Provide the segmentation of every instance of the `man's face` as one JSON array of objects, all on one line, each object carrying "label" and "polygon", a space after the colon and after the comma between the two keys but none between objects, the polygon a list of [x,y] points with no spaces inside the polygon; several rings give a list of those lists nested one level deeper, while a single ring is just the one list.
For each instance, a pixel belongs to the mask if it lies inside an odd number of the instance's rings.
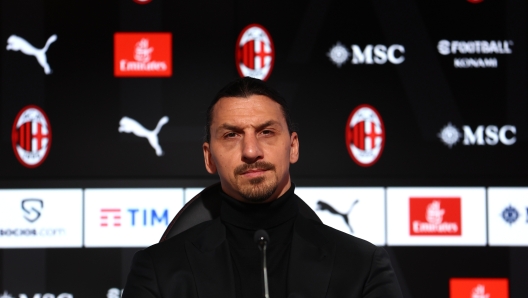
[{"label": "man's face", "polygon": [[258,95],[253,95],[248,98],[229,97],[221,98],[214,106],[212,116],[212,122],[210,127],[211,139],[203,144],[204,159],[207,171],[212,174],[218,172],[224,192],[236,199],[241,201],[257,203],[272,201],[288,190],[290,186],[289,165],[297,161],[299,153],[299,144],[297,135],[294,131],[290,136],[287,124],[280,105],[266,96]]}]

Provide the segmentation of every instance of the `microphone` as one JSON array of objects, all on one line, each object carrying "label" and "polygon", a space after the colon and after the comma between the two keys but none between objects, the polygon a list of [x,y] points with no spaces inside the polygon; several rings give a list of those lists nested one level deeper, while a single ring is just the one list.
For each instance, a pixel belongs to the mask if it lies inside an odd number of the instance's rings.
[{"label": "microphone", "polygon": [[268,280],[267,271],[266,256],[266,252],[267,246],[270,242],[269,236],[266,231],[261,229],[262,230],[257,230],[254,235],[254,240],[255,242],[259,247],[263,254],[263,269],[264,291],[264,296],[265,298],[269,298]]}]

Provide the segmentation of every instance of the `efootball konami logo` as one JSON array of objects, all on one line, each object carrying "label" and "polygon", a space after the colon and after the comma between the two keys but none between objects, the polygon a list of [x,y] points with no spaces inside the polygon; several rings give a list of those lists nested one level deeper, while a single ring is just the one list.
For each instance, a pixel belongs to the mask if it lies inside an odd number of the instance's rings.
[{"label": "efootball konami logo", "polygon": [[49,152],[51,144],[51,127],[48,118],[42,109],[34,105],[30,105],[23,108],[19,113],[15,119],[12,130],[12,144],[14,152],[20,163],[26,167],[31,168],[37,167],[44,162]]},{"label": "efootball konami logo", "polygon": [[380,114],[370,105],[363,104],[355,108],[350,115],[347,122],[345,136],[348,153],[355,162],[359,165],[365,167],[371,166],[376,163],[380,157],[385,145],[385,128]]},{"label": "efootball konami logo", "polygon": [[258,24],[251,24],[244,28],[237,39],[235,56],[236,60],[236,67],[238,72],[241,77],[245,77],[247,76],[259,79],[264,81],[268,79],[272,71],[275,60],[275,51],[271,36],[265,28]]}]

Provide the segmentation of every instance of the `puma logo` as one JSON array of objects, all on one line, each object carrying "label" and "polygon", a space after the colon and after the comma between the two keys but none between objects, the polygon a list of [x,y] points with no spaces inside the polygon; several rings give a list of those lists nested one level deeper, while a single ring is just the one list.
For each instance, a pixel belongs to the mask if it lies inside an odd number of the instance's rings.
[{"label": "puma logo", "polygon": [[334,208],[328,204],[322,201],[318,201],[317,204],[317,210],[326,211],[327,211],[335,215],[341,216],[349,228],[352,235],[354,233],[353,229],[349,222],[348,216],[352,210],[354,206],[358,203],[358,200],[355,200],[347,213],[341,213],[339,212]]},{"label": "puma logo", "polygon": [[57,35],[53,34],[55,35],[50,36],[47,41],[45,45],[41,50],[36,48],[24,39],[16,35],[12,35],[8,38],[6,50],[20,51],[27,55],[34,56],[38,62],[44,69],[45,74],[51,74],[52,72],[50,67],[47,61],[46,53],[51,43],[55,42],[57,39]]},{"label": "puma logo", "polygon": [[157,156],[162,156],[164,153],[162,149],[159,144],[158,135],[159,131],[161,130],[162,126],[168,123],[169,119],[166,115],[159,120],[159,121],[155,129],[151,131],[146,129],[139,123],[135,120],[131,118],[127,117],[122,118],[119,123],[120,125],[118,129],[119,132],[132,133],[137,136],[147,138],[150,144],[155,150]]}]

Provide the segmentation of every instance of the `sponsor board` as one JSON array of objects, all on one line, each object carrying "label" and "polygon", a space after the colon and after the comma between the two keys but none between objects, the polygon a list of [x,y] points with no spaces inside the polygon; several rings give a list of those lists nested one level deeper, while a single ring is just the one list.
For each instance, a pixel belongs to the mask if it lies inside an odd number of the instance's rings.
[{"label": "sponsor board", "polygon": [[52,73],[52,70],[47,60],[47,52],[51,44],[57,40],[57,35],[53,33],[47,40],[43,48],[39,49],[35,47],[30,43],[22,37],[15,35],[8,36],[6,49],[12,51],[19,51],[26,55],[35,57],[40,66],[44,69],[44,74],[48,75]]},{"label": "sponsor board", "polygon": [[488,213],[489,245],[494,246],[528,246],[528,188],[514,187],[490,187],[488,190]]},{"label": "sponsor board", "polygon": [[247,76],[259,79],[264,81],[269,78],[275,62],[275,51],[273,42],[270,34],[262,25],[256,24],[250,24],[241,31],[237,40],[235,53],[236,67],[238,72],[241,77],[245,77]]},{"label": "sponsor board", "polygon": [[507,278],[451,278],[449,283],[450,285],[450,298],[509,298],[509,283]]},{"label": "sponsor board", "polygon": [[368,188],[358,187],[297,187],[294,192],[309,205],[317,214],[324,224],[346,233],[350,234],[368,241],[376,245],[385,245],[385,190],[381,187]]},{"label": "sponsor board", "polygon": [[467,125],[463,125],[461,131],[455,126],[449,123],[443,127],[437,135],[442,142],[447,146],[451,148],[461,140],[462,146],[470,146],[475,145],[482,146],[486,145],[488,146],[503,145],[510,146],[516,143],[517,139],[516,138],[517,130],[516,126],[510,125],[497,126],[495,125],[479,125],[473,128]]},{"label": "sponsor board", "polygon": [[157,243],[170,222],[183,205],[183,189],[175,188],[160,188],[156,189],[85,189],[85,213],[84,217],[85,227],[85,239],[84,243],[86,247],[146,247]]},{"label": "sponsor board", "polygon": [[44,162],[47,157],[51,147],[51,141],[52,137],[50,121],[45,113],[40,107],[34,105],[30,105],[23,108],[16,117],[12,129],[12,145],[15,155],[20,163],[27,168],[34,168],[39,166]]},{"label": "sponsor board", "polygon": [[114,34],[114,77],[170,77],[172,74],[172,33],[153,33],[149,32],[135,33],[126,33],[123,32]]},{"label": "sponsor board", "polygon": [[454,55],[453,62],[454,68],[498,68],[498,62],[497,55],[507,55],[512,54],[513,41],[509,40],[471,40],[467,41],[453,40],[444,40],[439,41],[437,45],[438,53],[443,56],[447,56]]},{"label": "sponsor board", "polygon": [[397,44],[388,45],[376,44],[378,45],[369,44],[363,47],[356,44],[351,45],[350,50],[340,42],[338,42],[333,46],[331,47],[327,54],[331,62],[340,68],[344,64],[350,61],[351,64],[382,65],[387,63],[392,64],[402,64],[405,60],[405,46]]},{"label": "sponsor board", "polygon": [[185,188],[184,193],[184,204],[185,204],[194,198],[197,194],[201,192],[204,188]]},{"label": "sponsor board", "polygon": [[0,248],[44,248],[67,247],[82,247],[82,222],[83,208],[82,203],[83,195],[81,189],[30,189],[26,190],[0,190],[0,199],[2,203],[0,210]]},{"label": "sponsor board", "polygon": [[385,128],[381,116],[375,108],[369,105],[363,104],[354,109],[349,116],[345,130],[345,139],[348,153],[354,162],[361,166],[366,167],[374,165],[381,156],[381,154],[385,145]]},{"label": "sponsor board", "polygon": [[454,245],[481,246],[486,244],[486,216],[485,187],[470,187],[466,188],[460,187],[417,187],[413,188],[399,187],[388,187],[387,192],[387,245]]}]

